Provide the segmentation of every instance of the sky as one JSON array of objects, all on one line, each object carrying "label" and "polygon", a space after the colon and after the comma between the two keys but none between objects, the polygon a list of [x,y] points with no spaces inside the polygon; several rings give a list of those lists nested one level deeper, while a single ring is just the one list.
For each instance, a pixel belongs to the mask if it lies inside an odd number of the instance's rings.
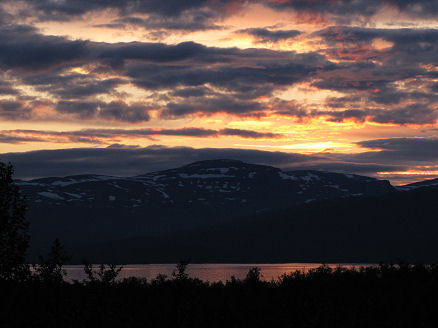
[{"label": "sky", "polygon": [[228,0],[1,0],[0,5],[0,160],[15,163],[17,177],[24,178],[92,173],[124,176],[173,167],[204,159],[232,158],[289,169],[312,169],[361,174],[389,180],[396,185],[438,177],[438,0],[258,0],[252,1]]}]

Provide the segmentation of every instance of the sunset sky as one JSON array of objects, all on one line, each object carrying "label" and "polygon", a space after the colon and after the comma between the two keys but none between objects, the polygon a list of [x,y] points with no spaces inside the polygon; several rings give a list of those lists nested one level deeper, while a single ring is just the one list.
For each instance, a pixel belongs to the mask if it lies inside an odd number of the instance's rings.
[{"label": "sunset sky", "polygon": [[129,175],[188,163],[200,159],[233,158],[290,169],[314,169],[370,175],[400,184],[438,177],[438,0],[350,0],[261,0],[257,1],[207,0],[1,0],[0,5],[0,159],[16,163],[18,178],[87,173]]}]

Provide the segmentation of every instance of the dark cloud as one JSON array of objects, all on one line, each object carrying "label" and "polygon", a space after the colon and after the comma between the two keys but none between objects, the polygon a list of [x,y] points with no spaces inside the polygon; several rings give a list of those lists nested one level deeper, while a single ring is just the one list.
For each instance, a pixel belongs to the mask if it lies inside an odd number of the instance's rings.
[{"label": "dark cloud", "polygon": [[55,97],[65,99],[72,99],[88,97],[103,94],[110,94],[115,87],[126,83],[127,82],[119,78],[113,78],[103,79],[94,74],[65,74],[61,75],[55,74],[44,73],[42,74],[34,74],[22,77],[22,80],[25,84],[34,86],[37,91],[48,92]]},{"label": "dark cloud", "polygon": [[[37,91],[50,93],[60,113],[68,113],[80,118],[99,118],[132,122],[145,121],[149,119],[146,107],[122,105],[115,88],[122,84],[131,83],[140,88],[156,91],[165,90],[172,96],[184,97],[184,89],[196,98],[194,89],[199,88],[206,92],[210,92],[206,85],[216,88],[214,92],[208,97],[198,91],[197,99],[186,101],[167,99],[163,117],[173,117],[196,113],[210,114],[220,112],[257,115],[265,109],[256,98],[271,96],[274,91],[307,79],[320,70],[332,69],[330,63],[325,60],[324,56],[314,53],[299,54],[289,51],[276,51],[264,49],[246,49],[209,47],[192,42],[185,42],[174,45],[135,42],[110,44],[87,41],[72,41],[62,37],[41,36],[35,29],[24,26],[17,26],[0,29],[0,48],[0,64],[9,74],[27,85],[33,86]],[[71,73],[72,66],[95,67],[95,71],[87,75]],[[117,99],[105,105],[94,98],[101,94],[112,94]],[[102,79],[101,73],[110,73],[120,77]],[[155,104],[150,106],[157,108],[164,108]],[[166,97],[162,91],[159,97]]]},{"label": "dark cloud", "polygon": [[260,0],[259,2],[263,3],[277,10],[293,10],[299,13],[311,13],[317,15],[331,15],[327,18],[339,23],[350,23],[356,20],[360,21],[371,17],[387,6],[391,6],[395,8],[405,15],[413,17],[432,18],[438,14],[438,0],[383,0],[336,0],[332,1],[320,0],[314,0],[310,1],[304,0]]},{"label": "dark cloud", "polygon": [[434,83],[430,86],[432,87],[430,88],[432,92],[437,93],[438,93],[438,83]]},{"label": "dark cloud", "polygon": [[[418,28],[414,29],[407,28],[399,29],[383,29],[343,26],[334,26],[317,32],[314,34],[323,37],[325,41],[334,46],[330,54],[336,56],[344,55],[355,50],[358,44],[363,45],[358,50],[363,53],[369,51],[370,59],[376,59],[389,65],[395,65],[408,64],[408,68],[419,64],[434,64],[438,63],[437,55],[438,51],[438,29],[422,29]],[[372,46],[371,42],[377,39],[382,39],[392,43],[388,48],[380,51],[375,49],[371,51],[369,48],[364,47],[365,45]],[[371,57],[374,53],[374,58]]]},{"label": "dark cloud", "polygon": [[17,136],[1,135],[0,133],[0,143],[9,144],[17,144],[31,142],[42,142],[45,140],[40,138],[34,137],[25,137]]},{"label": "dark cloud", "polygon": [[282,134],[241,129],[226,129],[216,130],[200,128],[188,127],[189,128],[171,129],[87,129],[72,131],[52,131],[30,130],[4,130],[0,133],[6,138],[3,140],[13,140],[22,138],[22,142],[28,141],[32,142],[36,140],[39,141],[44,137],[52,142],[99,143],[108,143],[107,139],[115,140],[125,137],[144,138],[148,138],[152,136],[178,136],[203,138],[207,137],[230,136],[238,136],[244,138],[256,139],[263,138],[279,138],[283,136]]},{"label": "dark cloud", "polygon": [[80,17],[93,11],[116,10],[120,16],[129,16],[133,14],[143,14],[161,17],[177,18],[195,13],[206,11],[218,19],[234,14],[241,7],[253,3],[259,3],[280,11],[293,10],[299,13],[308,13],[324,15],[332,15],[331,19],[340,22],[348,22],[360,18],[367,18],[375,14],[385,7],[389,5],[394,7],[403,13],[415,17],[434,17],[438,12],[438,0],[387,0],[383,1],[377,0],[336,0],[332,1],[318,0],[309,1],[305,0],[259,0],[250,2],[237,0],[217,0],[213,1],[203,0],[168,0],[164,1],[158,0],[111,0],[107,1],[93,0],[67,0],[61,1],[41,0],[37,1],[25,0],[27,5],[21,14],[37,16],[41,20],[63,21]]},{"label": "dark cloud", "polygon": [[297,30],[272,30],[265,28],[249,28],[247,29],[242,29],[237,31],[236,33],[249,35],[253,37],[256,42],[264,43],[269,42],[277,42],[283,40],[291,39],[301,34],[301,32]]},{"label": "dark cloud", "polygon": [[150,107],[139,104],[133,104],[129,105],[121,101],[113,101],[109,103],[100,104],[100,110],[98,116],[103,119],[119,121],[135,123],[136,122],[142,122],[149,121],[150,117],[149,113]]},{"label": "dark cloud", "polygon": [[383,5],[383,1],[371,0],[337,0],[333,1],[317,0],[308,1],[304,0],[284,0],[280,1],[274,0],[263,0],[263,2],[275,9],[292,9],[297,11],[301,11],[317,13],[327,13],[339,15],[357,15],[370,16],[376,13]]},{"label": "dark cloud", "polygon": [[282,136],[281,134],[265,132],[263,132],[265,133],[248,130],[238,129],[234,129],[226,128],[228,129],[224,129],[220,130],[220,134],[223,135],[234,136],[238,136],[246,138],[252,138],[256,139],[261,138],[266,138],[270,139],[274,138],[278,138]]},{"label": "dark cloud", "polygon": [[[209,84],[229,93],[234,93],[235,98],[240,99],[247,98],[246,93],[251,98],[270,95],[274,89],[283,88],[304,80],[308,79],[320,70],[331,69],[324,57],[314,53],[300,54],[295,54],[291,52],[284,52],[246,51],[242,50],[239,54],[239,58],[222,65],[202,65],[202,61],[192,65],[162,65],[139,63],[134,63],[127,65],[127,74],[136,86],[146,89],[167,89],[181,87],[200,87]],[[266,58],[250,58],[257,55]]]},{"label": "dark cloud", "polygon": [[210,89],[204,86],[200,86],[202,87],[193,87],[183,88],[171,91],[169,95],[172,97],[190,98],[191,97],[201,97],[214,94],[214,92]]},{"label": "dark cloud", "polygon": [[72,41],[62,37],[50,36],[45,36],[38,34],[34,28],[27,26],[22,26],[18,25],[14,26],[9,25],[0,28],[0,68],[6,70],[13,69],[21,71],[36,71],[38,70],[57,67],[78,62],[82,59],[89,57],[89,41],[76,40]]},{"label": "dark cloud", "polygon": [[242,101],[230,96],[220,96],[215,98],[198,99],[197,101],[189,102],[190,101],[175,103],[168,103],[166,108],[162,113],[162,117],[169,118],[184,116],[191,114],[204,114],[225,113],[237,115],[258,115],[263,111],[264,107],[258,102],[246,101]]},{"label": "dark cloud", "polygon": [[[438,139],[418,138],[391,138],[387,139],[382,139],[370,140],[359,142],[357,144],[367,149],[374,150],[380,150],[373,157],[388,161],[392,160],[416,161],[423,161],[427,162],[432,161],[436,163],[438,160]],[[366,152],[363,156],[370,156]]]},{"label": "dark cloud", "polygon": [[56,106],[56,110],[61,113],[68,114],[72,114],[78,118],[87,119],[94,118],[97,114],[99,103],[97,102],[70,101],[69,101],[59,101]]},{"label": "dark cloud", "polygon": [[19,93],[20,92],[16,89],[14,87],[11,82],[3,81],[0,80],[0,96],[3,95],[18,95]]},{"label": "dark cloud", "polygon": [[215,23],[220,19],[220,13],[214,11],[208,8],[201,8],[203,9],[189,10],[178,16],[171,16],[154,13],[155,14],[150,14],[146,17],[129,16],[116,19],[109,23],[97,26],[120,29],[126,29],[134,27],[139,27],[149,31],[148,36],[155,36],[158,38],[169,35],[169,31],[176,32],[174,31],[187,32],[219,29],[223,28]]},{"label": "dark cloud", "polygon": [[405,107],[399,107],[388,109],[353,109],[337,111],[314,111],[308,116],[327,116],[329,121],[338,122],[342,122],[349,119],[360,122],[368,121],[377,123],[388,124],[388,123],[401,125],[410,124],[422,125],[423,124],[435,124],[438,118],[438,110],[420,105],[410,105]]},{"label": "dark cloud", "polygon": [[[376,176],[378,172],[386,172],[385,177],[397,184],[407,183],[437,177],[438,164],[438,139],[430,138],[389,138],[383,139],[366,140],[356,143],[363,148],[363,152],[355,154],[329,154],[327,156],[333,159],[338,159],[338,162],[344,163],[348,167],[359,164],[365,168],[368,167],[373,170],[367,171],[366,169],[362,171],[363,174]],[[414,174],[406,175],[398,174],[397,172],[411,171],[420,171],[424,174]],[[330,163],[324,167],[329,168],[331,164]],[[430,170],[430,174],[426,173]]]},{"label": "dark cloud", "polygon": [[388,110],[381,110],[373,115],[372,121],[379,123],[407,124],[432,124],[436,123],[438,116],[438,112],[436,109],[426,106],[419,104],[414,105],[410,105],[405,107]]},{"label": "dark cloud", "polygon": [[17,69],[33,71],[49,68],[58,68],[63,65],[67,67],[71,66],[73,63],[80,66],[94,62],[108,63],[115,68],[121,68],[128,61],[142,61],[148,63],[168,64],[173,63],[178,66],[187,67],[199,65],[210,65],[220,63],[243,67],[275,60],[283,65],[293,64],[311,66],[324,63],[324,57],[315,53],[303,54],[298,54],[288,51],[276,51],[264,49],[247,49],[208,47],[194,42],[184,42],[174,45],[169,45],[161,43],[146,43],[142,42],[116,43],[110,44],[79,40],[72,40],[62,37],[49,36],[40,34],[33,27],[19,25],[0,27],[0,67],[7,69]]},{"label": "dark cloud", "polygon": [[92,13],[97,14],[110,10],[120,16],[109,23],[100,26],[111,28],[142,27],[157,34],[157,31],[165,32],[166,30],[193,31],[221,28],[216,23],[233,12],[227,10],[227,8],[233,1],[237,6],[240,1],[222,0],[218,1],[198,0],[187,1],[185,0],[168,0],[164,1],[148,0],[144,0],[140,1],[136,0],[113,0],[107,1],[91,0],[71,0],[57,1],[43,0],[39,1],[25,0],[28,6],[21,9],[21,16],[32,16],[41,21],[63,21],[77,19],[83,19],[84,15]]},{"label": "dark cloud", "polygon": [[[365,141],[358,143],[365,148],[363,153],[355,154],[319,154],[315,156],[281,152],[273,152],[242,149],[208,148],[197,149],[186,147],[177,147],[151,146],[143,148],[116,144],[106,148],[86,148],[32,151],[21,153],[9,153],[0,155],[0,161],[10,161],[15,165],[18,178],[26,178],[69,175],[90,173],[123,176],[129,176],[176,167],[201,160],[230,158],[241,160],[246,162],[280,167],[286,170],[313,169],[381,177],[377,172],[385,172],[397,183],[405,182],[405,177],[390,172],[405,171],[411,168],[419,168],[432,163],[436,166],[437,156],[437,143],[436,139],[397,138]],[[422,180],[415,175],[414,179]]]},{"label": "dark cloud", "polygon": [[61,176],[90,173],[123,176],[130,176],[142,174],[148,172],[173,168],[200,160],[217,159],[236,159],[251,163],[255,163],[283,167],[287,167],[293,164],[304,163],[315,158],[314,157],[297,154],[240,149],[212,148],[197,149],[186,147],[179,147],[169,148],[161,146],[152,146],[144,148],[138,148],[114,146],[106,148],[83,148],[73,149],[43,150],[19,153],[0,154],[0,160],[5,162],[10,161],[14,164],[17,178],[28,178],[54,176]]},{"label": "dark cloud", "polygon": [[[105,1],[95,0],[67,0],[61,1],[41,0],[37,1],[29,0],[24,0],[31,6],[26,10],[30,11],[33,10],[37,12],[39,18],[43,20],[50,20],[61,21],[76,18],[92,11],[100,11],[110,9],[114,9],[119,10],[120,14],[140,13],[151,14],[158,14],[166,16],[178,16],[186,11],[200,8],[207,4],[208,0],[144,0],[140,1],[136,0],[109,0]],[[223,1],[217,1],[218,5]]]},{"label": "dark cloud", "polygon": [[[262,49],[248,49],[209,47],[193,42],[174,44],[133,42],[112,44],[78,40],[74,41],[62,37],[44,36],[30,26],[0,26],[0,67],[16,80],[41,92],[49,93],[56,110],[62,114],[69,114],[76,118],[113,120],[127,122],[149,121],[150,110],[160,110],[162,118],[173,118],[196,114],[207,115],[222,113],[244,116],[264,116],[268,105],[276,105],[273,111],[301,118],[325,115],[330,121],[340,122],[346,119],[398,124],[428,124],[436,122],[435,105],[438,99],[433,82],[438,74],[424,65],[438,65],[438,29],[381,29],[338,26],[316,32],[327,44],[320,54],[314,52],[300,53]],[[321,89],[336,90],[350,95],[337,100],[329,99],[327,106],[345,110],[316,112],[302,108],[285,108],[275,96],[277,92],[304,81],[312,81],[311,86]],[[32,117],[32,102],[28,101],[6,81],[0,84],[0,94],[17,95],[16,102],[22,104],[22,110],[2,110],[2,117],[9,119],[28,119]],[[117,86],[128,84],[150,91],[146,104],[123,103],[124,95],[117,92]],[[277,40],[295,35],[300,32],[263,29],[248,29],[244,32]],[[115,6],[121,10],[126,5],[111,1],[106,5],[92,2],[90,6],[96,10]],[[410,79],[422,82],[422,88],[401,88],[400,84]],[[42,1],[45,5],[68,12],[68,1],[54,3]],[[390,41],[390,46],[382,50],[373,49],[373,39]],[[283,1],[278,7],[307,8],[308,4]],[[72,66],[91,69],[89,74],[72,73]],[[204,2],[196,4],[180,4],[181,8],[202,8]],[[111,96],[112,101],[103,102],[96,97],[103,94]],[[323,1],[315,1],[313,9],[323,5]],[[224,1],[216,5],[223,10]],[[352,103],[346,100],[361,99]],[[72,3],[73,13],[77,11]],[[141,6],[136,2],[132,6]]]},{"label": "dark cloud", "polygon": [[176,45],[168,45],[161,43],[152,43],[133,42],[129,43],[118,43],[110,45],[108,44],[99,48],[98,55],[98,59],[106,60],[112,65],[119,68],[127,60],[139,60],[162,63],[168,63],[189,60],[198,60],[202,62],[217,62],[225,60],[229,61],[229,57],[238,53],[237,49],[228,48],[228,49],[213,48],[204,46],[194,42],[183,42]]},{"label": "dark cloud", "polygon": [[[116,12],[119,18],[105,26],[121,28],[128,24],[145,27],[149,29],[168,29],[188,31],[209,29],[218,27],[215,23],[239,12],[239,9],[246,7],[251,4],[258,3],[279,11],[291,10],[297,13],[298,18],[305,16],[314,15],[316,21],[318,16],[335,22],[339,24],[345,24],[357,21],[362,23],[384,8],[390,6],[395,8],[405,15],[413,17],[430,18],[435,18],[438,13],[438,0],[432,0],[335,0],[331,1],[321,0],[259,0],[253,1],[231,0],[217,0],[213,1],[205,0],[110,0],[106,1],[94,0],[65,0],[61,1],[43,0],[36,1],[32,0],[22,0],[26,5],[21,7],[20,16],[25,17],[34,17],[41,21],[66,21],[74,19],[81,19],[87,14],[99,14],[108,10]],[[14,4],[12,0],[4,0],[10,4]]]},{"label": "dark cloud", "polygon": [[141,122],[148,121],[150,118],[149,112],[151,107],[139,103],[130,105],[121,101],[114,101],[107,103],[95,101],[86,102],[78,101],[59,101],[56,106],[56,110],[61,113],[70,114],[82,119],[87,119],[100,118],[106,120],[111,120],[134,123],[135,122]]},{"label": "dark cloud", "polygon": [[[438,30],[432,29],[382,29],[340,26],[325,29],[315,34],[323,37],[328,46],[326,52],[329,57],[341,61],[336,69],[318,75],[312,86],[322,89],[334,90],[346,93],[349,96],[328,99],[327,105],[333,108],[347,108],[347,110],[323,113],[330,120],[340,122],[346,119],[354,119],[362,122],[366,120],[379,123],[406,124],[434,124],[437,119],[436,103],[438,98],[434,90],[433,80],[436,74],[433,70],[427,69],[428,65],[438,65]],[[376,50],[379,44],[384,47]],[[388,43],[382,44],[382,40]]]},{"label": "dark cloud", "polygon": [[0,100],[0,118],[7,120],[29,119],[31,116],[31,110],[30,108],[26,106],[26,104],[20,101],[12,100]]}]

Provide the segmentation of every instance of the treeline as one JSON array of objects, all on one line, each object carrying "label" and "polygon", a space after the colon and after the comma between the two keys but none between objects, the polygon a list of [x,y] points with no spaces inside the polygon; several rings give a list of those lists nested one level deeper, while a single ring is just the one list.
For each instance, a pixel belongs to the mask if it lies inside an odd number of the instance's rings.
[{"label": "treeline", "polygon": [[117,279],[120,266],[102,266],[96,269],[87,264],[84,268],[89,278],[82,281],[67,282],[55,279],[32,278],[22,281],[0,281],[0,287],[3,304],[0,308],[0,327],[436,327],[438,323],[436,312],[438,305],[438,265],[382,265],[355,269],[320,267],[305,273],[300,271],[281,276],[276,281],[262,281],[258,267],[251,269],[244,280],[233,279],[225,282],[207,282],[191,278],[185,272],[187,262],[179,264],[171,277],[160,275],[150,281],[140,278]]}]

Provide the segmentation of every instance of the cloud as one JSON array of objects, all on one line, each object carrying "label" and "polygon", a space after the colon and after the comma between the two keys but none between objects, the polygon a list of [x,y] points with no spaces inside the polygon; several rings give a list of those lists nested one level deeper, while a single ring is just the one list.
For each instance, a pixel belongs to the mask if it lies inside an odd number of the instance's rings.
[{"label": "cloud", "polygon": [[346,23],[363,18],[369,18],[389,5],[406,15],[413,17],[435,17],[438,12],[438,0],[417,1],[413,0],[336,0],[332,1],[318,0],[307,1],[303,0],[259,0],[255,1],[223,0],[210,1],[206,0],[169,0],[165,1],[155,0],[140,1],[134,0],[117,0],[101,1],[69,0],[60,1],[42,0],[37,1],[29,0],[23,0],[28,5],[23,7],[21,14],[36,16],[40,20],[62,21],[80,18],[89,13],[95,13],[109,10],[116,11],[122,17],[142,14],[159,17],[166,17],[177,19],[184,16],[197,15],[205,11],[218,20],[236,13],[239,9],[247,6],[252,3],[258,3],[279,11],[292,10],[303,15],[310,14],[328,15],[333,21]]},{"label": "cloud", "polygon": [[7,95],[18,95],[19,93],[20,92],[16,89],[14,87],[11,82],[6,81],[2,80],[4,81],[0,81],[0,96]]},{"label": "cloud", "polygon": [[[165,32],[166,30],[187,31],[195,31],[221,28],[215,23],[234,13],[239,5],[240,1],[230,0],[211,1],[205,0],[194,0],[190,1],[182,0],[169,0],[165,1],[149,0],[144,1],[130,0],[91,1],[77,0],[52,1],[48,0],[35,1],[29,0],[24,0],[27,4],[20,12],[22,16],[31,16],[35,17],[40,21],[64,21],[84,19],[86,15],[92,14],[97,15],[110,11],[119,17],[108,23],[105,23],[99,26],[119,29],[133,26],[140,27],[155,33],[158,31]],[[236,8],[232,11],[228,10],[231,4]]]},{"label": "cloud", "polygon": [[[399,29],[384,29],[344,26],[333,26],[314,33],[314,35],[320,36],[330,45],[335,47],[329,51],[332,56],[342,57],[342,54],[357,49],[363,53],[367,51],[370,56],[374,53],[374,58],[388,65],[399,65],[403,67],[400,63],[406,64],[410,67],[420,64],[434,64],[438,63],[437,55],[438,29],[405,28]],[[371,43],[377,40],[384,40],[390,43],[380,45]],[[395,62],[396,59],[399,63]]]},{"label": "cloud", "polygon": [[30,142],[44,142],[44,139],[35,137],[28,137],[14,136],[4,135],[0,135],[0,145],[1,143],[8,144],[18,144]]},{"label": "cloud", "polygon": [[98,116],[101,118],[109,120],[128,122],[132,123],[149,121],[150,119],[149,111],[151,108],[147,106],[142,105],[141,103],[129,105],[121,101],[112,101],[112,102],[99,105],[100,109]]},{"label": "cloud", "polygon": [[[203,148],[151,146],[144,148],[115,144],[106,148],[85,148],[31,151],[29,152],[0,154],[0,161],[10,161],[16,166],[17,177],[22,178],[53,176],[60,176],[89,173],[122,176],[135,175],[157,170],[172,168],[202,160],[227,158],[240,160],[251,163],[270,165],[288,170],[309,169],[359,174],[383,178],[391,178],[394,183],[406,183],[421,180],[427,177],[436,177],[438,155],[436,151],[438,144],[438,139],[416,138],[390,138],[388,139],[365,140],[357,144],[363,148],[363,153],[351,154],[342,154],[328,153],[313,155],[305,155],[293,153],[263,151],[243,149],[215,148]],[[185,131],[171,130],[164,130],[157,133],[180,135],[198,135],[203,133],[207,136],[215,136],[215,134],[234,132],[230,131],[223,131],[217,132],[213,130],[186,129]],[[107,136],[112,134],[111,130],[74,131],[77,137],[84,137],[94,135]],[[424,172],[417,175],[405,175],[397,173],[410,170]],[[147,131],[136,131],[141,134],[152,135],[157,132]],[[33,136],[42,139],[42,135],[35,135]],[[119,131],[113,134],[120,135]]]},{"label": "cloud", "polygon": [[[387,139],[379,139],[362,141],[357,143],[357,144],[366,149],[371,149],[371,155],[376,159],[389,161],[393,160],[413,161],[435,162],[438,161],[438,139],[428,138],[391,138]],[[366,153],[360,156],[370,156],[370,153]],[[373,150],[377,150],[379,151],[373,154]]]},{"label": "cloud", "polygon": [[150,117],[149,112],[151,108],[150,107],[140,103],[128,104],[122,101],[114,101],[107,103],[101,102],[63,101],[59,101],[56,107],[56,110],[61,113],[72,114],[82,119],[87,119],[100,118],[100,119],[134,123],[149,121]]},{"label": "cloud", "polygon": [[387,0],[383,1],[379,0],[335,0],[331,1],[321,0],[314,0],[310,1],[302,0],[260,0],[260,2],[277,10],[281,11],[288,10],[292,10],[300,14],[306,13],[318,15],[324,15],[334,22],[347,24],[355,21],[360,22],[370,18],[381,11],[390,7],[395,8],[400,13],[410,17],[419,18],[435,18],[438,13],[438,0],[432,0],[419,1],[415,0]]},{"label": "cloud", "polygon": [[[296,13],[296,19],[317,23],[331,21],[339,24],[362,23],[367,22],[376,14],[389,7],[408,17],[427,19],[435,19],[438,13],[438,0],[425,0],[421,1],[411,0],[335,0],[331,1],[321,0],[260,0],[252,1],[230,0],[169,0],[165,1],[153,0],[111,0],[107,1],[65,0],[61,1],[43,0],[36,1],[30,0],[21,0],[25,5],[20,7],[19,15],[23,17],[33,17],[40,21],[64,21],[85,19],[89,15],[102,15],[106,12],[111,12],[118,17],[112,21],[103,25],[107,27],[122,28],[130,25],[143,27],[147,30],[159,33],[164,33],[169,30],[192,31],[218,28],[217,22],[221,22],[226,18],[236,14],[253,4],[260,4],[280,12],[289,11]],[[15,5],[13,0],[4,0],[10,6]],[[0,21],[2,16],[6,19],[8,15],[0,15]]]},{"label": "cloud", "polygon": [[260,132],[248,130],[238,129],[234,129],[226,128],[228,129],[224,129],[220,130],[220,135],[233,136],[239,136],[245,138],[250,138],[254,139],[263,138],[272,139],[281,137],[282,135],[277,133],[265,132]]},{"label": "cloud", "polygon": [[235,33],[248,35],[254,38],[256,42],[260,43],[275,42],[294,38],[302,33],[297,30],[272,30],[265,28],[248,28],[246,29],[242,29],[237,31]]},{"label": "cloud", "polygon": [[173,129],[86,129],[72,131],[54,131],[32,130],[4,130],[0,132],[4,138],[0,140],[0,143],[15,143],[15,141],[26,142],[42,141],[43,140],[53,142],[66,143],[70,142],[75,143],[86,143],[107,144],[123,138],[145,138],[149,139],[154,136],[168,136],[191,137],[201,138],[225,136],[241,137],[248,139],[274,139],[284,137],[281,133],[263,132],[241,129],[229,129],[229,128],[217,130],[191,127],[185,127],[187,128]]},{"label": "cloud", "polygon": [[0,118],[7,120],[29,119],[31,114],[31,109],[24,104],[23,102],[12,100],[1,100],[0,98]]},{"label": "cloud", "polygon": [[67,40],[66,38],[53,36],[44,36],[40,34],[32,27],[19,25],[0,26],[0,68],[6,70],[12,69],[25,72],[28,71],[36,71],[49,68],[54,69],[60,66],[70,65],[83,59],[89,57],[89,42],[80,40]]},{"label": "cloud", "polygon": [[[158,14],[166,16],[178,16],[186,11],[200,8],[207,4],[208,0],[166,0],[168,1],[154,0],[141,1],[133,0],[109,0],[105,1],[71,0],[58,1],[44,0],[35,1],[31,0],[25,0],[30,7],[26,10],[36,11],[37,16],[43,20],[50,20],[61,21],[71,19],[93,11],[101,11],[109,9],[113,9],[118,10],[120,14],[140,13],[153,14]],[[219,5],[223,1],[218,1]]]},{"label": "cloud", "polygon": [[167,35],[171,32],[188,32],[223,29],[223,27],[216,24],[216,21],[221,20],[220,12],[217,12],[209,8],[202,8],[194,10],[188,10],[177,16],[171,16],[154,13],[146,15],[146,17],[130,16],[118,18],[107,24],[97,25],[97,27],[103,27],[119,29],[142,28],[148,31],[148,36],[154,38],[159,38]]},{"label": "cloud", "polygon": [[313,111],[311,115],[316,117],[321,116],[327,117],[329,121],[336,122],[342,122],[346,120],[351,120],[359,122],[364,122],[366,121],[385,124],[393,124],[402,125],[411,124],[416,125],[433,124],[437,122],[438,116],[438,111],[435,109],[420,105],[408,105],[410,106],[388,109],[368,109],[370,110],[355,109],[336,111]]},{"label": "cloud", "polygon": [[191,163],[196,161],[212,159],[236,159],[251,163],[279,166],[287,166],[291,164],[303,163],[314,158],[306,155],[239,149],[232,149],[210,148],[196,149],[188,147],[177,147],[169,148],[161,146],[152,146],[144,148],[135,148],[115,146],[106,148],[85,148],[50,150],[43,150],[20,153],[0,154],[0,160],[5,162],[10,161],[15,165],[16,178],[28,178],[54,176],[61,176],[90,173],[123,176],[132,176],[149,172],[173,168]]},{"label": "cloud", "polygon": [[[110,43],[79,40],[43,35],[35,28],[21,25],[0,26],[0,66],[5,72],[6,79],[0,85],[0,94],[17,97],[9,100],[21,105],[22,109],[2,109],[1,116],[5,119],[34,119],[36,100],[50,102],[55,111],[54,115],[46,115],[46,120],[83,119],[137,123],[150,120],[150,111],[155,110],[160,119],[171,119],[197,115],[204,116],[220,113],[244,117],[263,117],[272,112],[300,118],[324,117],[333,122],[341,122],[349,119],[361,122],[367,121],[388,124],[434,124],[437,118],[436,105],[438,98],[434,84],[438,73],[430,67],[438,64],[438,29],[385,29],[339,26],[324,29],[312,35],[320,37],[324,45],[319,52],[298,53],[291,51],[210,47],[194,42],[171,44],[147,42]],[[339,91],[345,95],[336,99],[332,97],[325,103],[318,104],[321,109],[315,110],[315,104],[287,108],[276,96],[282,91],[302,82],[310,83],[311,88]],[[278,40],[298,35],[298,31],[251,28],[240,31],[263,39]],[[81,9],[68,1],[56,3],[43,1],[40,5],[32,4],[34,8],[46,8],[48,13],[62,12],[66,15],[83,15]],[[91,11],[115,8],[127,14],[134,8],[150,8],[148,4],[110,1],[106,4],[94,2],[88,4]],[[161,14],[169,11],[178,16],[187,10],[205,8],[205,2],[201,1],[195,4],[181,3],[178,10],[159,5],[152,14]],[[128,93],[117,92],[119,86],[137,87],[148,91],[147,99],[141,103],[131,100]],[[284,1],[268,4],[276,8],[291,8],[307,10],[310,4],[298,1]],[[8,84],[10,79],[16,85],[30,87],[41,94],[29,96],[19,89]],[[315,10],[326,7],[322,1],[314,1],[311,7]],[[346,6],[363,6],[362,1],[347,2]],[[224,1],[214,4],[221,10],[226,10]],[[88,74],[75,73],[82,70]],[[344,10],[335,3],[339,11]],[[400,7],[409,8],[406,3]]]},{"label": "cloud", "polygon": [[102,94],[111,94],[116,87],[128,83],[124,80],[119,78],[114,78],[102,79],[102,77],[92,73],[86,74],[79,74],[75,73],[69,74],[45,73],[41,74],[33,74],[29,76],[23,76],[21,81],[28,85],[34,86],[36,90],[49,93],[55,97],[65,99],[80,99],[86,97],[90,97]]},{"label": "cloud", "polygon": [[227,96],[218,96],[218,97],[203,99],[204,100],[198,99],[191,102],[190,101],[175,103],[168,103],[166,108],[162,113],[162,117],[176,117],[185,116],[191,114],[202,114],[225,113],[237,115],[256,115],[263,111],[263,107],[259,102],[237,100],[233,97]]},{"label": "cloud", "polygon": [[[264,110],[265,106],[260,104],[257,98],[271,96],[274,90],[285,88],[301,81],[308,79],[319,70],[332,69],[332,65],[321,55],[314,53],[297,54],[291,51],[278,51],[263,49],[247,49],[208,47],[194,42],[185,42],[174,45],[136,42],[111,44],[86,41],[72,41],[62,37],[43,36],[30,27],[18,26],[13,29],[12,39],[9,34],[11,28],[1,29],[0,40],[4,39],[5,43],[0,43],[0,67],[4,68],[11,77],[43,93],[48,93],[58,112],[72,114],[80,118],[98,118],[134,122],[149,120],[146,109],[142,111],[137,107],[119,105],[123,102],[123,95],[119,95],[115,88],[123,84],[130,84],[143,89],[157,93],[162,98],[147,106],[153,108],[165,108],[162,117],[170,118],[187,114],[200,113],[207,115],[220,112],[233,114],[256,115]],[[199,93],[197,98],[189,101],[173,100],[171,94],[184,98],[182,90],[191,91],[191,97],[195,96],[194,88],[199,88],[210,93],[209,97]],[[103,94],[112,96],[112,101],[104,104],[95,97]],[[73,73],[72,69],[84,67],[92,72],[86,74]],[[169,94],[166,105],[162,105],[163,96]]]}]

